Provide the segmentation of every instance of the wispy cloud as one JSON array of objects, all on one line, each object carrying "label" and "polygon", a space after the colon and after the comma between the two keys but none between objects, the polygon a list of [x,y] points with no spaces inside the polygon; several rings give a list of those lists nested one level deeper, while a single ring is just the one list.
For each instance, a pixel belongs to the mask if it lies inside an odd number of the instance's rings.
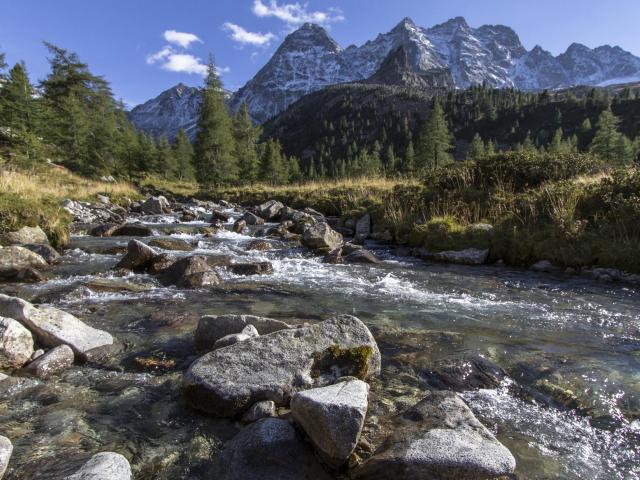
[{"label": "wispy cloud", "polygon": [[203,43],[202,42],[199,37],[194,34],[190,33],[183,32],[179,32],[175,30],[166,30],[163,35],[166,41],[172,44],[174,44],[186,49],[189,48],[192,43],[197,42]]},{"label": "wispy cloud", "polygon": [[[197,42],[203,43],[196,35],[172,30],[168,30],[164,32],[164,37],[166,41],[174,45],[167,45],[158,51],[147,56],[146,61],[148,65],[159,65],[161,69],[172,72],[203,75],[202,76],[206,75],[208,67],[199,57],[187,52],[192,43]],[[218,74],[224,74],[231,70],[227,67],[222,68],[218,68]]]},{"label": "wispy cloud", "polygon": [[325,11],[309,11],[307,2],[303,4],[297,3],[285,3],[279,4],[277,0],[269,0],[268,4],[263,2],[263,0],[254,0],[253,9],[253,13],[259,17],[272,17],[277,18],[290,25],[299,25],[307,22],[321,24],[327,24],[344,20],[345,18],[341,10],[337,8],[330,8]]},{"label": "wispy cloud", "polygon": [[269,45],[271,41],[277,37],[273,33],[269,32],[265,34],[256,32],[251,32],[236,24],[227,21],[223,26],[223,29],[229,32],[231,39],[243,45],[264,46]]}]

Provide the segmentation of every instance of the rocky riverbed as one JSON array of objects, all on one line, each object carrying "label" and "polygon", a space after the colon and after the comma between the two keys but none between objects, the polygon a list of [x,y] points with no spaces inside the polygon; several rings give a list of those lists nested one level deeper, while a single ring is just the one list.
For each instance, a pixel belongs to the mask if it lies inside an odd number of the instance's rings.
[{"label": "rocky riverbed", "polygon": [[[75,218],[73,239],[65,251],[55,252],[39,229],[25,229],[0,238],[0,430],[0,478],[9,479],[237,479],[520,478],[640,478],[640,294],[630,285],[601,282],[540,267],[534,273],[485,264],[483,251],[452,252],[441,259],[383,245],[384,233],[374,233],[369,216],[351,220],[327,218],[312,209],[296,210],[274,201],[247,208],[222,202],[172,202],[160,196],[125,208],[113,206],[106,197],[95,204],[68,202],[64,206]],[[434,260],[480,265],[449,265]]]}]

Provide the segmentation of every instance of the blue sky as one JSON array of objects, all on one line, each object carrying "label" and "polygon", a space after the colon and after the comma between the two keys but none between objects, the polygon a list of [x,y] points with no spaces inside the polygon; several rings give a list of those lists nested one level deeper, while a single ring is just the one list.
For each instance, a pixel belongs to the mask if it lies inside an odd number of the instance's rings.
[{"label": "blue sky", "polygon": [[505,24],[515,29],[527,49],[538,44],[555,54],[561,53],[574,41],[593,47],[604,44],[618,45],[640,56],[640,0],[334,0],[298,2],[284,0],[0,0],[0,51],[6,52],[8,63],[25,60],[33,81],[43,78],[48,70],[43,39],[76,52],[95,73],[106,76],[117,97],[134,106],[180,82],[199,86],[204,63],[209,51],[215,55],[226,87],[233,90],[239,88],[261,68],[288,32],[308,20],[324,24],[340,45],[360,44],[382,32],[388,31],[404,17],[409,16],[419,25],[428,27],[456,16],[464,16],[472,27],[487,24]]}]

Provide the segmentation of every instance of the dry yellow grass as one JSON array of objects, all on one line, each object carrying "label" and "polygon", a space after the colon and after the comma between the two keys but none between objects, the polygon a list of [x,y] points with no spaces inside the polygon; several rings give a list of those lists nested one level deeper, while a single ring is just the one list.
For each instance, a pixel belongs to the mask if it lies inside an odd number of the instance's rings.
[{"label": "dry yellow grass", "polygon": [[0,171],[0,193],[10,193],[34,200],[46,198],[51,199],[95,200],[97,194],[106,195],[116,201],[125,197],[134,198],[140,197],[139,193],[129,184],[124,182],[111,183],[96,181],[81,177],[70,172],[64,168],[55,166],[46,170],[29,172],[21,171],[4,170]]}]

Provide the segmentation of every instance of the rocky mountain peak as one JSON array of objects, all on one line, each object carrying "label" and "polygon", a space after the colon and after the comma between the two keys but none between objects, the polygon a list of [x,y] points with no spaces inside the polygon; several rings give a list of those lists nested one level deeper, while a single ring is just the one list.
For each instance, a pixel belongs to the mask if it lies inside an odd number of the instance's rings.
[{"label": "rocky mountain peak", "polygon": [[330,37],[326,30],[321,26],[311,23],[306,23],[298,29],[288,35],[283,42],[276,53],[276,55],[289,51],[300,51],[309,48],[320,48],[328,51],[337,52],[341,50],[341,48],[334,39]]}]

